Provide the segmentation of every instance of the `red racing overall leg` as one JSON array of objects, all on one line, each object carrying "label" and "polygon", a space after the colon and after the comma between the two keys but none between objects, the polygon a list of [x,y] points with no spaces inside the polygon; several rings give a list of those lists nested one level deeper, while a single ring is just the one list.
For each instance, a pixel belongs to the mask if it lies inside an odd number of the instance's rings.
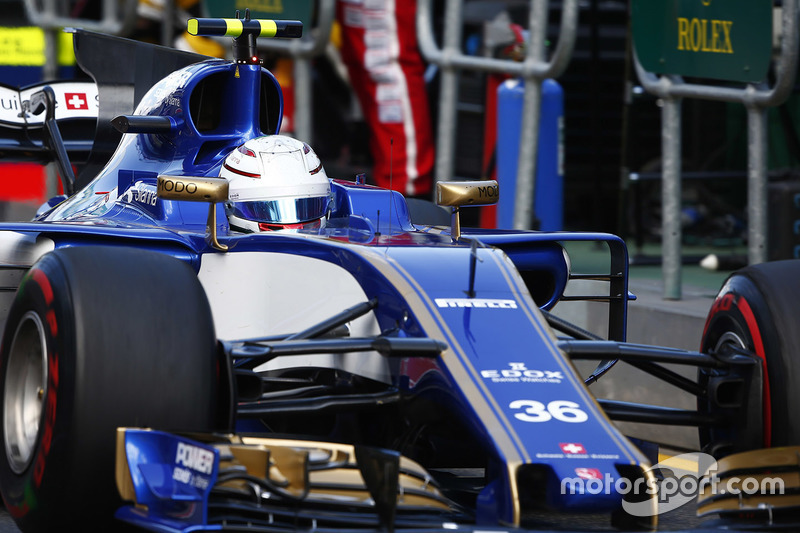
[{"label": "red racing overall leg", "polygon": [[428,104],[423,75],[425,67],[417,46],[415,22],[416,2],[403,0],[338,0],[337,17],[342,27],[341,53],[371,133],[370,149],[374,160],[374,179],[378,186],[393,189],[410,196],[428,195],[431,191],[434,150]]}]

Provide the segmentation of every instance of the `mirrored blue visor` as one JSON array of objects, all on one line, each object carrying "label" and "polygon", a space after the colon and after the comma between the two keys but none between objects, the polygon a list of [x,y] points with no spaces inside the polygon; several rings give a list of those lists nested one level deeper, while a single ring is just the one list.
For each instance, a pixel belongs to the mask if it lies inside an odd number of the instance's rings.
[{"label": "mirrored blue visor", "polygon": [[233,202],[231,207],[234,215],[240,218],[258,222],[273,224],[293,224],[305,222],[321,218],[327,213],[330,201],[328,196],[323,197],[301,198],[287,198],[268,200]]}]

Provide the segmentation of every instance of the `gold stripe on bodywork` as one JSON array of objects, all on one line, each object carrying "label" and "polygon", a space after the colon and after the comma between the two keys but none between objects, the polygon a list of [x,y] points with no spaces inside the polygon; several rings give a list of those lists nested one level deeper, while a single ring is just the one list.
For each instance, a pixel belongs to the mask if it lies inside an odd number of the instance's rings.
[{"label": "gold stripe on bodywork", "polygon": [[126,452],[125,441],[126,428],[117,428],[116,443],[115,478],[118,491],[120,496],[123,501],[130,501],[136,503],[136,498],[134,485],[132,480]]},{"label": "gold stripe on bodywork", "polygon": [[[430,337],[450,340],[450,347],[441,354],[442,359],[448,361],[448,369],[464,394],[471,399],[471,406],[488,431],[492,434],[495,444],[506,457],[511,495],[513,506],[513,526],[519,526],[521,518],[521,511],[516,476],[516,472],[520,465],[533,462],[519,435],[471,362],[432,300],[413,277],[394,259],[372,247],[338,243],[325,239],[326,245],[344,248],[358,255],[370,264],[394,286],[414,311],[417,320]],[[603,427],[630,463],[649,466],[649,462],[637,449],[631,455],[631,449],[593,398],[578,379],[576,370],[556,346],[554,333],[533,316],[535,306],[525,286],[517,271],[508,265],[511,261],[501,249],[486,247],[489,254],[498,265],[510,290],[518,300],[528,319],[540,335],[548,335],[553,341],[548,344],[550,353],[588,406],[592,406]],[[507,263],[501,262],[498,252]],[[308,236],[312,239],[320,238]]]},{"label": "gold stripe on bodywork", "polygon": [[[519,437],[485,385],[477,379],[479,375],[469,363],[464,351],[431,300],[414,279],[395,260],[368,249],[359,249],[358,253],[374,267],[397,288],[413,310],[419,323],[432,338],[441,337],[452,339],[450,348],[441,354],[442,359],[448,359],[448,369],[464,394],[471,399],[471,406],[493,437],[495,445],[503,451],[510,469],[516,470],[519,465],[531,462]],[[513,525],[520,525],[521,512],[516,484],[516,475],[509,477],[513,501]],[[438,325],[432,315],[436,315],[439,320]],[[519,449],[526,455],[520,457]],[[447,358],[451,353],[457,357]],[[501,430],[494,432],[493,427]]]},{"label": "gold stripe on bodywork", "polygon": [[[521,439],[506,416],[504,411],[495,401],[494,397],[481,378],[480,374],[472,365],[465,351],[458,343],[455,336],[448,326],[446,321],[438,310],[435,304],[413,277],[399,264],[391,260],[393,268],[402,273],[415,290],[415,295],[424,300],[425,308],[429,313],[437,318],[442,326],[437,326],[435,321],[431,321],[432,325],[443,328],[446,335],[452,339],[454,351],[460,355],[459,361],[466,371],[464,378],[468,378],[468,381],[463,381],[454,375],[456,380],[463,389],[465,383],[471,383],[481,391],[481,396],[489,402],[495,410],[491,414],[502,422],[507,432],[523,455],[513,454],[524,462],[532,462]],[[451,371],[454,369],[448,366]]]},{"label": "gold stripe on bodywork", "polygon": [[[579,373],[567,356],[562,353],[555,344],[557,339],[550,328],[543,328],[544,319],[538,320],[533,317],[534,312],[539,313],[539,309],[535,305],[531,308],[532,300],[524,283],[517,270],[500,261],[495,255],[491,257],[497,262],[512,291],[521,303],[520,307],[524,311],[535,328],[542,336],[547,336],[552,339],[552,343],[547,343],[551,354],[586,404],[592,407],[603,428],[623,453],[631,464],[638,464],[646,467],[650,466],[649,460],[637,449],[625,441],[613,423],[591,394],[587,390],[585,384],[577,379]],[[506,261],[511,262],[506,254],[502,255]],[[523,297],[523,290],[527,297]]]}]

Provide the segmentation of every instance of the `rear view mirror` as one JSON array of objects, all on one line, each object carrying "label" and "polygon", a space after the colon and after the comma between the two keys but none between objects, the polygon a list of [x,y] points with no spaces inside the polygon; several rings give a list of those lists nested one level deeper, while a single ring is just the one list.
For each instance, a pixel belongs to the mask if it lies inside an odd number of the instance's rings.
[{"label": "rear view mirror", "polygon": [[212,247],[221,251],[227,251],[228,247],[217,240],[216,219],[216,203],[228,201],[229,182],[223,178],[159,175],[157,183],[157,196],[162,199],[205,202],[210,202],[207,223],[207,240]]},{"label": "rear view mirror", "polygon": [[494,180],[487,180],[483,181],[460,181],[438,182],[436,186],[436,204],[440,206],[452,207],[451,224],[451,236],[454,241],[460,239],[460,222],[459,209],[463,206],[483,206],[496,204],[499,199],[499,189],[498,182]]}]

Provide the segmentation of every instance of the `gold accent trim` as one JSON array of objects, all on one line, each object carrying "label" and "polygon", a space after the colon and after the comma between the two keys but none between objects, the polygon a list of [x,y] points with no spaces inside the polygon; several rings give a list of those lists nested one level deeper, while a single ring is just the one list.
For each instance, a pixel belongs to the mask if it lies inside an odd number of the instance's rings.
[{"label": "gold accent trim", "polygon": [[207,235],[206,239],[210,246],[216,249],[224,252],[228,250],[229,247],[219,242],[217,238],[216,213],[216,203],[210,203],[209,208],[207,222]]},{"label": "gold accent trim", "polygon": [[453,207],[451,214],[451,237],[454,241],[458,241],[461,236],[460,211],[460,207]]},{"label": "gold accent trim", "polygon": [[718,460],[717,465],[717,475],[729,470],[760,470],[766,468],[770,468],[788,466],[800,466],[800,446],[787,446],[754,450],[733,454]]},{"label": "gold accent trim", "polygon": [[125,448],[125,442],[126,428],[117,428],[116,440],[115,478],[118,491],[122,500],[131,501],[137,504],[133,482],[131,476]]},{"label": "gold accent trim", "polygon": [[229,183],[227,179],[221,178],[176,176],[166,175],[158,175],[157,196],[164,199],[201,202],[210,202],[206,228],[207,234],[206,239],[210,246],[223,252],[229,250],[228,246],[219,242],[217,237],[216,216],[216,203],[228,201]]},{"label": "gold accent trim", "polygon": [[[774,488],[775,484],[770,482],[781,480],[783,488],[795,490],[800,488],[800,472],[781,472],[777,473],[771,472],[771,473],[740,475],[730,477],[720,478],[718,485],[726,486],[727,481],[738,478],[737,482],[733,484],[732,488],[739,490],[742,485],[742,481],[746,479],[748,483],[757,482],[760,491],[762,487],[769,487]],[[714,499],[722,494],[715,494],[710,483],[704,483],[698,496],[698,505],[712,504]],[[769,500],[771,495],[765,494],[755,493],[748,496],[753,497],[761,496]],[[738,498],[738,494],[733,493],[729,493],[727,498]]]},{"label": "gold accent trim", "polygon": [[703,509],[698,509],[697,516],[701,517],[716,513],[725,512],[748,511],[768,511],[769,509],[800,508],[800,495],[761,495],[757,494],[752,496],[748,495],[734,496],[703,505]]},{"label": "gold accent trim", "polygon": [[461,238],[460,206],[480,206],[496,204],[499,198],[499,186],[497,181],[493,180],[483,181],[460,181],[438,182],[436,186],[436,204],[440,206],[453,207],[451,215],[451,237],[455,242]]},{"label": "gold accent trim", "polygon": [[460,181],[438,182],[436,186],[436,203],[440,206],[450,206],[454,207],[492,205],[496,204],[499,198],[499,186],[497,181],[493,180],[487,180],[483,181]]},{"label": "gold accent trim", "polygon": [[[296,496],[321,501],[349,501],[363,504],[371,501],[371,496],[366,486],[356,460],[354,445],[319,441],[239,436],[241,444],[231,443],[229,448],[232,456],[252,474],[262,477],[267,459],[269,472],[266,477],[281,484],[288,482],[285,489]],[[421,465],[402,455],[400,461],[399,491],[397,495],[397,504],[402,507],[419,506],[446,510],[450,509],[446,499],[432,482],[432,477]],[[248,447],[251,451],[245,452]]]},{"label": "gold accent trim", "polygon": [[[659,512],[658,514],[659,505],[658,494],[654,492],[650,500],[651,509],[650,520],[650,528],[653,530],[657,529],[659,520]],[[657,486],[657,482],[655,474],[652,469],[645,465],[642,469],[642,473],[645,480],[645,485],[648,487],[653,487]]]},{"label": "gold accent trim", "polygon": [[530,462],[524,463],[520,461],[509,461],[506,463],[509,479],[510,496],[513,504],[513,523],[508,525],[514,527],[518,527],[521,525],[522,515],[522,511],[519,493],[518,470],[524,464],[532,464]]},{"label": "gold accent trim", "polygon": [[[800,465],[800,446],[791,446],[753,450],[734,454],[721,459],[717,463],[716,471],[703,473],[701,490],[696,501],[698,505],[697,516],[704,516],[715,513],[730,511],[743,511],[769,508],[800,507],[800,495],[761,493],[764,488],[775,489],[776,481],[780,480],[783,490],[800,488],[800,473],[797,469]],[[750,493],[745,492],[745,480],[748,484],[756,482],[758,486],[758,492]],[[795,469],[788,471],[774,471],[791,468]],[[714,479],[708,478],[710,472]]]},{"label": "gold accent trim", "polygon": [[694,474],[696,477],[704,473],[699,472],[699,464],[698,460],[687,459],[686,457],[680,456],[672,456],[672,455],[659,452],[658,457],[658,462],[661,466],[669,468],[677,468]]},{"label": "gold accent trim", "polygon": [[287,490],[298,497],[306,497],[309,491],[309,477],[308,465],[309,453],[308,449],[280,446],[270,446],[269,449],[271,462],[275,464],[280,471],[280,473],[289,483]]},{"label": "gold accent trim", "polygon": [[229,184],[228,180],[221,178],[187,177],[182,176],[158,175],[157,194],[159,198],[174,200],[209,202],[223,202],[228,200]]}]

